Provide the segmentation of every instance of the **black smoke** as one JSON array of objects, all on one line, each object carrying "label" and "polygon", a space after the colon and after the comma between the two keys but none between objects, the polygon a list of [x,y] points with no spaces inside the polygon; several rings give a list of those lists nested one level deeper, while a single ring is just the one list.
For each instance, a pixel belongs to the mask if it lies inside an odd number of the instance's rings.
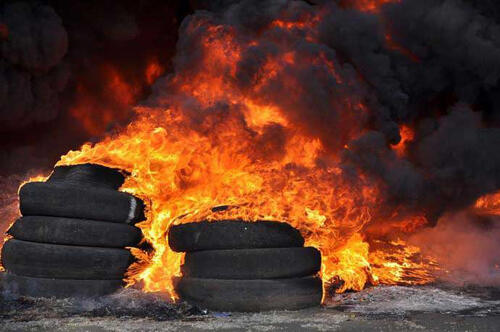
[{"label": "black smoke", "polygon": [[6,131],[25,127],[35,124],[49,122],[57,116],[59,99],[58,95],[66,86],[69,74],[69,68],[63,60],[68,48],[68,36],[61,19],[51,7],[42,5],[36,5],[24,2],[16,2],[3,5],[0,15],[0,20],[7,29],[6,35],[1,42],[0,83],[0,120],[2,124],[1,131]]}]

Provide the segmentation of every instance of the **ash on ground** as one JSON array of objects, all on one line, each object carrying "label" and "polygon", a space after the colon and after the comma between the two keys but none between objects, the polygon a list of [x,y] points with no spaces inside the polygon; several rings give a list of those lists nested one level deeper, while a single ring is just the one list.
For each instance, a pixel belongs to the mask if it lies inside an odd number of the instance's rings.
[{"label": "ash on ground", "polygon": [[439,285],[439,287],[435,286],[379,286],[366,289],[360,292],[350,292],[334,295],[325,305],[347,312],[369,315],[409,315],[415,313],[450,313],[462,315],[473,315],[477,316],[488,315],[500,315],[500,288],[492,287],[481,287],[469,286],[459,287],[448,285]]},{"label": "ash on ground", "polygon": [[88,317],[142,318],[148,318],[156,321],[177,320],[192,316],[203,316],[206,312],[184,302],[174,303],[166,294],[149,294],[133,289],[125,289],[117,293],[96,299],[66,299],[44,298],[18,297],[5,293],[0,296],[0,320],[29,321],[51,318]]}]

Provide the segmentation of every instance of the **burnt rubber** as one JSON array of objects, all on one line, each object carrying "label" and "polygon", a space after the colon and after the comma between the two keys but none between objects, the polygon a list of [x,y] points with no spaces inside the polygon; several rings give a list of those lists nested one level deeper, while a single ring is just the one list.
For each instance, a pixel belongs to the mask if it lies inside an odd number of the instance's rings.
[{"label": "burnt rubber", "polygon": [[50,216],[87,219],[114,222],[120,222],[133,224],[144,219],[144,205],[141,200],[127,193],[115,191],[106,188],[88,187],[84,187],[61,183],[30,182],[22,186],[19,193],[20,199],[20,209],[23,216]]},{"label": "burnt rubber", "polygon": [[291,247],[302,247],[304,243],[304,239],[297,230],[288,224],[274,221],[265,221],[247,222],[235,220],[220,220],[222,221],[210,222],[205,221],[172,226],[169,231],[168,239],[170,247],[175,251],[180,252],[188,252],[204,250],[231,249],[270,248]]},{"label": "burnt rubber", "polygon": [[84,280],[91,279],[122,279],[129,265],[134,261],[133,257],[129,251],[125,249],[74,246],[47,244],[10,239],[4,245],[2,251],[2,264],[7,271],[17,275],[44,278],[71,279],[80,279]]},{"label": "burnt rubber", "polygon": [[86,186],[101,187],[107,188],[115,190],[121,186],[125,180],[125,176],[123,172],[118,169],[111,168],[100,165],[87,163],[88,164],[82,164],[66,166],[59,166],[55,167],[47,182],[54,183],[60,183],[62,182],[72,184],[78,184]]},{"label": "burnt rubber", "polygon": [[315,277],[263,280],[229,280],[190,278],[183,277],[176,280],[176,290],[182,299],[201,307],[216,311],[226,311],[249,312],[272,310],[295,310],[320,305],[322,297],[322,287],[321,278]]},{"label": "burnt rubber", "polygon": [[28,216],[19,218],[11,227],[7,233],[16,239],[20,240],[44,243],[102,247],[116,247],[120,248],[137,245],[141,239],[141,232],[139,228],[125,224],[96,221],[92,220],[68,218],[40,216]]},{"label": "burnt rubber", "polygon": [[186,253],[184,265],[182,267],[182,275],[188,277],[220,279],[265,279],[301,277],[313,275],[319,271],[321,266],[321,255],[319,251],[311,247],[304,248],[278,248],[223,250],[215,250]]},{"label": "burnt rubber", "polygon": [[46,297],[67,298],[71,297],[82,298],[97,297],[110,294],[120,289],[123,285],[123,280],[87,280],[65,279],[35,278],[31,277],[19,276],[9,273],[0,273],[0,288],[7,294],[15,296],[42,297]]}]

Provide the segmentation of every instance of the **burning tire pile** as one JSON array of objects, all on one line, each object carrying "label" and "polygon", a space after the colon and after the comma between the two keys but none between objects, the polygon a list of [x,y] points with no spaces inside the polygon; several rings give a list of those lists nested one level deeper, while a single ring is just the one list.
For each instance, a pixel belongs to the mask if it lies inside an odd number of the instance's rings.
[{"label": "burning tire pile", "polygon": [[47,182],[33,182],[25,184],[19,191],[21,216],[7,232],[12,238],[5,243],[2,253],[2,264],[7,271],[4,277],[4,289],[20,295],[39,297],[77,297],[98,296],[114,292],[122,286],[125,272],[134,259],[131,253],[125,247],[136,246],[141,239],[141,231],[132,224],[144,219],[144,205],[141,200],[129,194],[117,191],[124,181],[124,176],[120,171],[97,165],[83,164],[84,165],[56,167]]},{"label": "burning tire pile", "polygon": [[321,265],[321,255],[315,248],[303,247],[304,240],[298,231],[288,224],[276,222],[249,222],[225,220],[224,221],[191,223],[174,226],[169,230],[169,244],[174,251],[187,253],[182,268],[183,277],[177,280],[176,289],[181,298],[193,303],[214,310],[229,311],[295,310],[320,304],[322,297],[322,281],[316,275]]},{"label": "burning tire pile", "polygon": [[[18,295],[37,297],[94,297],[112,293],[122,286],[125,273],[134,259],[127,247],[137,246],[141,239],[141,231],[133,224],[144,219],[144,205],[141,200],[129,194],[117,190],[123,183],[125,178],[121,171],[93,164],[56,167],[46,182],[31,182],[22,186],[19,193],[21,216],[7,232],[12,237],[4,245],[2,252],[2,264],[8,272],[3,275],[3,289]],[[304,240],[299,231],[285,223],[270,221],[248,222],[232,220],[223,220],[216,222],[200,222],[177,225],[170,228],[168,236],[172,250],[186,253],[182,271],[183,278],[176,280],[176,290],[182,299],[208,309],[224,311],[258,311],[280,309],[299,309],[320,304],[322,297],[322,283],[317,274],[321,266],[321,253],[313,247],[304,247]]]}]

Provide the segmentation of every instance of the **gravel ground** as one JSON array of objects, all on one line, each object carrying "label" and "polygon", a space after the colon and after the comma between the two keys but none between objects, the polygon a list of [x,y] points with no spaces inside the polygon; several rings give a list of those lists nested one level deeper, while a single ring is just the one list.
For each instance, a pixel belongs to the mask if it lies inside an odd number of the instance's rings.
[{"label": "gravel ground", "polygon": [[360,292],[337,295],[323,306],[299,311],[281,311],[249,314],[210,312],[191,306],[185,303],[175,304],[160,294],[144,294],[135,290],[128,289],[114,295],[95,300],[64,300],[20,298],[16,299],[4,293],[0,300],[0,331],[208,331],[212,330],[231,331],[443,331],[500,331],[500,288],[466,288],[446,287],[441,285],[416,287],[382,286],[369,289]]}]

